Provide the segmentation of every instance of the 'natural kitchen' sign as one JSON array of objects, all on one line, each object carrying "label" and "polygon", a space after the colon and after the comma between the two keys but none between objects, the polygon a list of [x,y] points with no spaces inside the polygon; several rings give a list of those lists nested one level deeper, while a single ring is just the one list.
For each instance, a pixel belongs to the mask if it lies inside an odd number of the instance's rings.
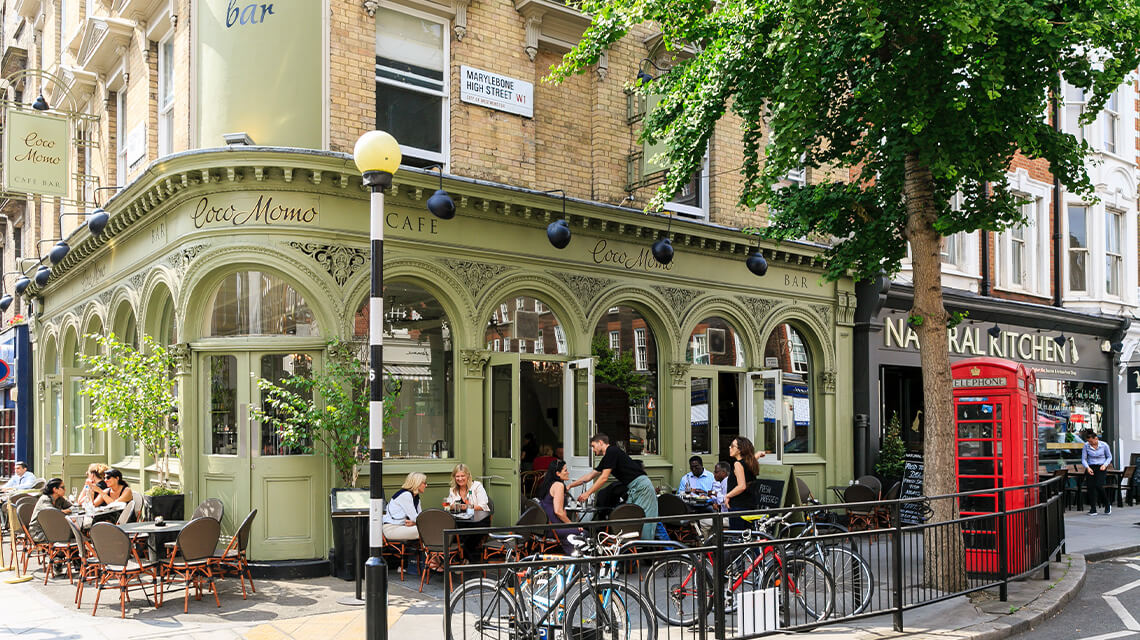
[{"label": "'natural kitchen' sign", "polygon": [[69,123],[66,118],[9,108],[5,115],[3,182],[4,191],[62,197],[69,197]]}]

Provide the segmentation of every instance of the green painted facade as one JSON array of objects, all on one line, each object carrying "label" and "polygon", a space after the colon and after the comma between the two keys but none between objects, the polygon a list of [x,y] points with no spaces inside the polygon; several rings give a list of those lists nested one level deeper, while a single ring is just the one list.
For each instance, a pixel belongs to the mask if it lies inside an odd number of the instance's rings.
[{"label": "green painted facade", "polygon": [[[122,469],[136,488],[154,482],[152,461],[139,459],[124,443],[74,427],[83,414],[73,395],[81,372],[73,354],[89,347],[83,335],[111,328],[121,335],[132,330],[171,335],[180,355],[181,424],[184,442],[176,471],[190,508],[205,497],[220,496],[227,505],[223,528],[230,532],[250,507],[260,510],[250,554],[260,560],[324,557],[331,544],[328,496],[334,473],[323,456],[261,456],[257,428],[243,412],[257,398],[251,377],[264,354],[306,353],[318,367],[327,336],[352,337],[355,313],[368,297],[369,200],[349,157],[339,154],[277,149],[235,148],[182,153],[156,162],[105,206],[112,219],[102,238],[91,238],[84,229],[71,242],[73,249],[44,288],[26,292],[37,302],[33,330],[38,380],[36,449],[45,475],[60,475],[77,487],[89,462],[102,461]],[[385,463],[385,485],[394,491],[409,471],[429,473],[428,507],[442,501],[453,464],[462,461],[486,479],[496,504],[496,524],[506,524],[518,515],[518,459],[493,457],[491,366],[521,360],[560,363],[587,358],[598,321],[613,306],[634,307],[652,330],[657,349],[659,454],[640,457],[655,484],[675,486],[688,467],[692,419],[690,378],[719,373],[751,385],[747,372],[765,369],[763,345],[774,328],[786,323],[802,334],[810,363],[810,420],[815,452],[784,454],[817,497],[827,496],[823,488],[851,478],[851,359],[854,295],[851,282],[822,283],[818,247],[793,243],[764,247],[770,266],[766,277],[756,277],[743,266],[750,242],[737,230],[678,220],[671,227],[676,256],[667,270],[654,263],[647,248],[665,231],[668,219],[628,209],[571,201],[566,206],[574,238],[564,251],[546,242],[545,225],[562,215],[559,199],[515,188],[460,179],[444,180],[458,208],[454,220],[437,220],[424,207],[438,183],[436,175],[400,170],[386,198],[385,280],[412,284],[433,294],[448,317],[454,374],[446,390],[455,429],[448,459],[391,459]],[[308,304],[320,335],[210,337],[207,332],[212,297],[225,277],[241,271],[263,271],[289,283]],[[567,356],[489,353],[486,323],[502,301],[520,296],[538,299],[556,314],[565,334]],[[715,368],[685,361],[692,328],[710,315],[727,319],[741,337],[744,366]],[[211,370],[221,359],[237,373],[235,452],[211,455]],[[509,448],[519,450],[523,428],[515,421]],[[577,429],[590,429],[579,404]],[[703,455],[710,469],[716,454]]]}]

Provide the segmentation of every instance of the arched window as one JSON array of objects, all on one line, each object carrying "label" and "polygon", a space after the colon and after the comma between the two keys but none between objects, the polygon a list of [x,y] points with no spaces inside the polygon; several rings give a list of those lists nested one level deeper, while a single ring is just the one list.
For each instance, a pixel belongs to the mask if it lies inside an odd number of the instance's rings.
[{"label": "arched window", "polygon": [[[453,450],[454,397],[453,392],[454,353],[449,319],[442,306],[433,295],[415,283],[391,281],[385,283],[383,294],[385,315],[383,353],[389,393],[395,393],[395,411],[390,422],[390,432],[385,437],[385,453],[393,457],[409,458],[450,457]],[[365,347],[369,334],[369,302],[367,298],[354,315],[353,336]]]},{"label": "arched window", "polygon": [[320,332],[314,315],[300,293],[285,280],[273,274],[255,271],[243,271],[227,275],[212,296],[209,306],[209,325],[206,332],[208,336],[221,337],[264,335],[319,336]]},{"label": "arched window", "polygon": [[603,315],[596,326],[591,351],[597,359],[595,380],[596,430],[609,435],[612,440],[632,455],[660,453],[657,421],[658,393],[658,357],[653,331],[639,311],[629,306],[613,306]]},{"label": "arched window", "polygon": [[119,341],[132,347],[137,349],[139,345],[139,338],[137,328],[137,322],[135,314],[129,303],[123,302],[119,307],[112,329],[116,335]]},{"label": "arched window", "polygon": [[[812,361],[806,340],[799,330],[788,324],[780,324],[770,334],[765,345],[764,359],[766,363],[776,362],[781,372],[782,390],[782,406],[774,408],[779,412],[782,424],[787,427],[782,444],[784,453],[810,453],[816,450],[812,414],[812,394],[811,383]],[[775,423],[765,411],[765,442],[776,442]]]},{"label": "arched window", "polygon": [[484,341],[488,350],[502,352],[565,355],[569,353],[566,335],[563,327],[551,307],[537,299],[525,295],[502,300],[494,309],[486,325]]},{"label": "arched window", "polygon": [[689,338],[686,349],[686,360],[692,364],[741,367],[745,366],[744,346],[741,336],[728,321],[721,317],[713,316],[704,319],[695,327]]},{"label": "arched window", "polygon": [[147,314],[150,318],[148,332],[160,345],[171,345],[177,343],[177,334],[173,299],[169,291],[165,287],[161,287],[155,291]]}]

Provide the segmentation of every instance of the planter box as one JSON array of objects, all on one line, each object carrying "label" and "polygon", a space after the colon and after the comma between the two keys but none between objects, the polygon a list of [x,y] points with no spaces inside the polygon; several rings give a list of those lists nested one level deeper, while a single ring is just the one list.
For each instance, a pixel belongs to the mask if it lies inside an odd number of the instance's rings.
[{"label": "planter box", "polygon": [[184,501],[184,494],[173,494],[175,495],[153,496],[143,495],[145,512],[144,519],[152,520],[157,516],[161,516],[166,520],[181,520],[185,518]]}]

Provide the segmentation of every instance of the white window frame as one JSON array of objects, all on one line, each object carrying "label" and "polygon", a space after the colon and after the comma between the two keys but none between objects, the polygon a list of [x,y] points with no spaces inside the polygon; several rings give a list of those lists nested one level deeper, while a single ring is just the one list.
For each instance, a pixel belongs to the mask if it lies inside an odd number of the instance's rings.
[{"label": "white window frame", "polygon": [[558,354],[568,354],[565,332],[561,325],[556,325],[553,327],[555,334]]},{"label": "white window frame", "polygon": [[[1105,230],[1104,234],[1105,266],[1105,296],[1112,298],[1122,298],[1124,293],[1124,261],[1123,250],[1125,230],[1124,219],[1124,212],[1111,208],[1105,207],[1104,215]],[[1116,252],[1110,251],[1110,231],[1115,226],[1116,238]],[[1115,292],[1109,290],[1109,284],[1112,280],[1109,275],[1115,270],[1115,280],[1117,287]],[[1115,267],[1111,264],[1115,261]]]},{"label": "white window frame", "polygon": [[540,314],[545,312],[545,310],[543,305],[540,300],[535,299],[535,312]]},{"label": "white window frame", "polygon": [[789,353],[792,369],[795,373],[807,374],[809,370],[809,360],[807,350],[798,332],[793,330],[790,326],[785,325],[786,336],[789,347]]},{"label": "white window frame", "polygon": [[500,351],[501,341],[501,340],[497,338],[493,340],[493,351],[498,352]]},{"label": "white window frame", "polygon": [[[1042,221],[1041,214],[1045,202],[1042,198],[1027,194],[1017,193],[1015,197],[1030,201],[1022,205],[1022,213],[1027,223],[1016,228],[1009,229],[997,235],[995,248],[996,258],[996,288],[1033,293],[1037,293],[1039,288],[1038,265],[1038,257],[1041,245],[1039,239]],[[1021,244],[1020,283],[1014,273],[1017,268],[1013,260],[1014,244]],[[1018,230],[1021,234],[1020,240],[1014,236]]]},{"label": "white window frame", "polygon": [[705,365],[710,364],[710,355],[708,345],[708,338],[707,333],[696,333],[692,335],[692,364],[698,364]]},{"label": "white window frame", "polygon": [[[157,100],[158,122],[158,148],[159,158],[173,153],[173,122],[175,95],[173,78],[174,62],[174,47],[173,32],[158,43],[158,96]],[[169,82],[166,72],[169,68],[171,72]]]},{"label": "white window frame", "polygon": [[125,83],[116,92],[116,186],[121,188],[126,185],[128,173],[127,160],[127,133],[126,129],[128,125],[127,116],[127,87]]},{"label": "white window frame", "polygon": [[[441,98],[441,140],[439,152],[422,149],[400,144],[402,155],[425,161],[442,164],[446,172],[449,166],[450,134],[450,91],[451,79],[450,37],[451,31],[450,20],[428,13],[386,2],[382,7],[396,12],[403,13],[428,21],[434,22],[442,25],[443,56],[444,66],[441,90],[435,90],[382,77],[374,71],[374,82]],[[378,43],[374,41],[374,60]],[[380,32],[378,23],[376,33]]]},{"label": "white window frame", "polygon": [[525,310],[525,297],[517,297],[515,301],[515,306],[516,310]]},{"label": "white window frame", "polygon": [[694,206],[676,203],[671,201],[664,204],[664,209],[686,217],[704,220],[708,220],[710,204],[709,154],[707,149],[701,163],[697,180],[700,191],[699,198],[699,206]]},{"label": "white window frame", "polygon": [[634,353],[635,369],[639,371],[644,371],[648,369],[647,356],[647,332],[646,328],[634,328],[635,345],[635,349]]},{"label": "white window frame", "polygon": [[507,303],[500,303],[500,314],[501,318],[500,323],[505,324],[509,322],[510,317]]},{"label": "white window frame", "polygon": [[1120,149],[1120,129],[1119,125],[1120,115],[1120,90],[1116,89],[1109,97],[1100,115],[1102,119],[1102,146],[1105,152],[1116,155]]},{"label": "white window frame", "polygon": [[544,354],[544,332],[541,328],[539,330],[538,338],[535,340],[533,353],[538,354]]},{"label": "white window frame", "polygon": [[608,345],[611,351],[616,355],[620,355],[621,346],[620,341],[620,331],[610,331],[608,338]]},{"label": "white window frame", "polygon": [[59,0],[59,39],[58,62],[62,65],[65,51],[67,47],[68,19],[68,11],[67,0]]},{"label": "white window frame", "polygon": [[[1067,83],[1063,83],[1062,92],[1064,105],[1062,109],[1062,131],[1074,135],[1080,142],[1087,139],[1087,131],[1086,126],[1080,124],[1079,119],[1084,112],[1087,104],[1087,97],[1084,90],[1073,86]],[[1081,93],[1081,99],[1075,99],[1070,96],[1070,91]],[[1074,109],[1077,115],[1075,119],[1070,117]]]},{"label": "white window frame", "polygon": [[[1065,292],[1073,294],[1077,294],[1086,296],[1090,294],[1090,281],[1092,277],[1093,264],[1090,244],[1093,237],[1091,214],[1094,208],[1084,202],[1073,202],[1065,204],[1064,221],[1065,263],[1064,267],[1065,279]],[[1069,231],[1071,212],[1072,208],[1083,208],[1085,219],[1085,247],[1075,249],[1070,244],[1070,235]],[[1071,271],[1072,257],[1076,253],[1083,253],[1085,257],[1085,289],[1072,289],[1072,275]]]}]

